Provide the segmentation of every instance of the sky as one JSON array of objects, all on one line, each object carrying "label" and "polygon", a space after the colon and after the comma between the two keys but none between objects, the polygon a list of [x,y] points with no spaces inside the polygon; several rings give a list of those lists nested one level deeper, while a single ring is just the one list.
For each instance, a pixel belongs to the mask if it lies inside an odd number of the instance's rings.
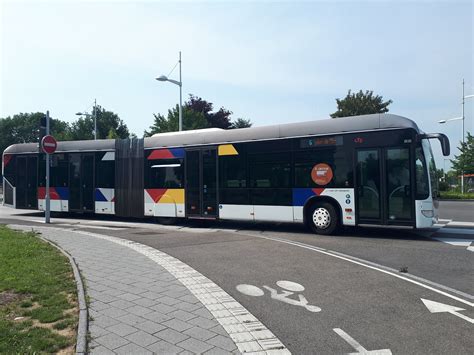
[{"label": "sky", "polygon": [[[473,26],[474,12],[473,1],[250,1],[167,1],[22,1],[0,0],[0,118],[23,112],[49,111],[52,117],[72,122],[77,111],[90,111],[95,98],[99,105],[118,114],[132,131],[140,136],[153,122],[153,113],[165,113],[179,101],[178,86],[153,80],[160,75],[169,73],[178,60],[178,52],[182,50],[183,97],[193,94],[214,103],[215,110],[222,106],[234,112],[232,117],[250,119],[255,126],[325,119],[336,110],[336,98],[344,97],[348,90],[371,90],[387,99],[393,99],[389,112],[413,119],[426,132],[446,133],[455,147],[461,138],[461,121],[440,125],[436,121],[461,116],[462,79],[466,80],[465,95],[474,94]],[[474,130],[474,99],[466,99],[466,131]],[[439,168],[450,167],[450,162],[443,159],[438,144],[432,142]],[[179,80],[177,68],[169,77]]]}]

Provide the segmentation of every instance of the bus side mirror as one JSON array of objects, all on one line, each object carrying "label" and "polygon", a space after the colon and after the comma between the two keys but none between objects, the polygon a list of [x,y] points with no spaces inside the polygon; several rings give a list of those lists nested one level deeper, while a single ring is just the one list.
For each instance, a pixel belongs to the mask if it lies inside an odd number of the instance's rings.
[{"label": "bus side mirror", "polygon": [[450,143],[448,138],[445,134],[439,133],[432,133],[430,134],[422,134],[418,135],[418,141],[421,141],[421,139],[438,139],[440,142],[442,150],[443,155],[445,156],[449,156],[450,154]]},{"label": "bus side mirror", "polygon": [[437,138],[440,140],[443,156],[449,156],[450,154],[450,144],[449,140],[447,136],[443,134],[439,134],[441,135]]}]

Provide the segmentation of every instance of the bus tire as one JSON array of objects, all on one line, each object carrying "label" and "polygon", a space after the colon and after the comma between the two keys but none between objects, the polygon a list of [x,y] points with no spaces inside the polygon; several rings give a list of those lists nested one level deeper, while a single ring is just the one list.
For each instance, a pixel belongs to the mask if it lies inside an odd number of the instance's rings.
[{"label": "bus tire", "polygon": [[159,217],[155,220],[160,224],[165,225],[173,225],[177,223],[177,218],[173,217]]},{"label": "bus tire", "polygon": [[337,210],[332,203],[324,202],[315,202],[309,211],[308,220],[309,224],[313,232],[317,234],[324,235],[330,235],[336,233],[339,228],[339,216]]}]

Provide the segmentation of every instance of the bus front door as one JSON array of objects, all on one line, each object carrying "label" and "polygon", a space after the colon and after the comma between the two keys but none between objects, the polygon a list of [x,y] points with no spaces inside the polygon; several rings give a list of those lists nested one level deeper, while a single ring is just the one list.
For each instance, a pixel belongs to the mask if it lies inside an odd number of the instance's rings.
[{"label": "bus front door", "polygon": [[215,148],[207,148],[203,149],[186,151],[186,186],[185,190],[186,194],[186,215],[191,218],[217,218],[218,214],[217,205],[217,154]]},{"label": "bus front door", "polygon": [[410,149],[406,147],[390,147],[388,148],[377,148],[357,150],[356,155],[357,220],[359,224],[391,224],[410,225],[414,223],[413,213],[414,203],[412,175],[410,161]]},{"label": "bus front door", "polygon": [[381,196],[382,192],[381,185],[381,174],[380,151],[379,149],[369,149],[365,150],[356,150],[356,168],[357,208],[358,223],[382,224],[382,211]]}]

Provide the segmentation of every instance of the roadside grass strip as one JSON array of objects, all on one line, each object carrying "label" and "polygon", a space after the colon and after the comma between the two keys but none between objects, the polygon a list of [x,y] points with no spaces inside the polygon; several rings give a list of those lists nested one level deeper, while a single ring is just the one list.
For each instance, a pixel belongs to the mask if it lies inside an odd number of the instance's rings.
[{"label": "roadside grass strip", "polygon": [[52,246],[36,237],[33,232],[25,233],[12,230],[0,225],[0,353],[54,353],[60,351],[65,354],[74,353],[74,347],[76,340],[76,331],[78,319],[77,294],[76,286],[72,270],[68,259]]}]

